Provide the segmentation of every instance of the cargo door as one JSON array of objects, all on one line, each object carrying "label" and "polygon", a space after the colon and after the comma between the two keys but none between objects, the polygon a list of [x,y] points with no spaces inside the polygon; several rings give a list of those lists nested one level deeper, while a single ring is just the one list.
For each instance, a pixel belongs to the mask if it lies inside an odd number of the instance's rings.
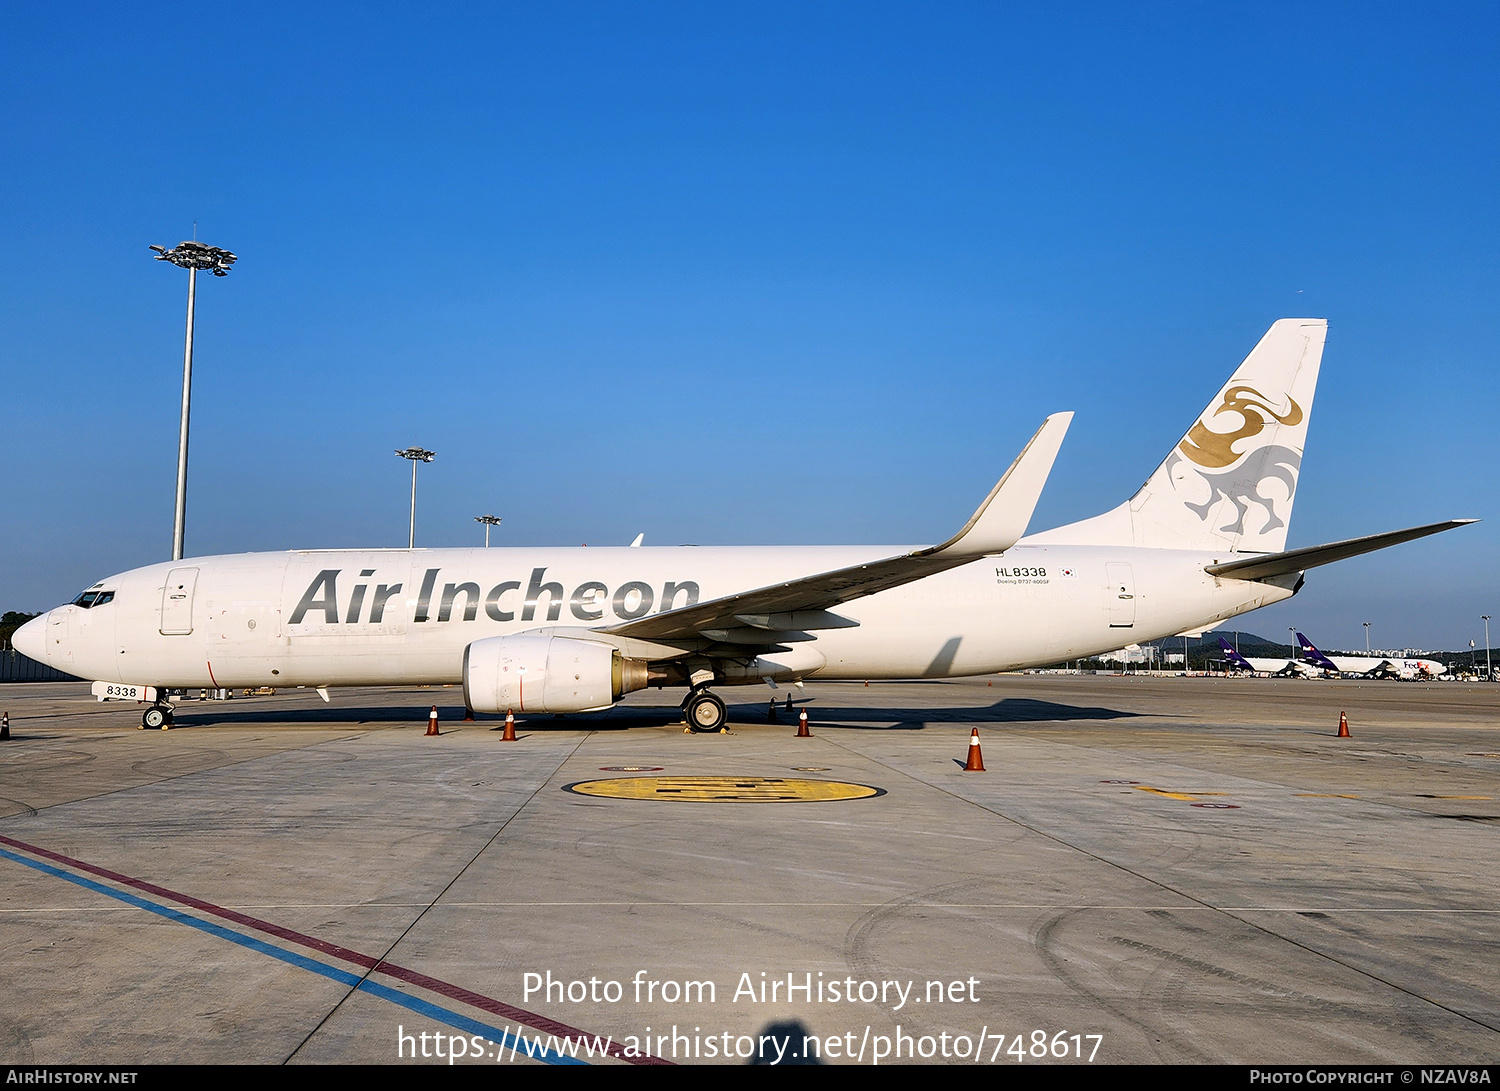
[{"label": "cargo door", "polygon": [[193,608],[196,585],[199,570],[195,568],[180,568],[169,571],[163,590],[160,631],[161,635],[190,635],[193,630]]},{"label": "cargo door", "polygon": [[1126,628],[1133,627],[1135,616],[1135,590],[1131,565],[1123,562],[1106,563],[1107,578],[1110,584],[1107,589],[1109,624],[1111,628]]}]

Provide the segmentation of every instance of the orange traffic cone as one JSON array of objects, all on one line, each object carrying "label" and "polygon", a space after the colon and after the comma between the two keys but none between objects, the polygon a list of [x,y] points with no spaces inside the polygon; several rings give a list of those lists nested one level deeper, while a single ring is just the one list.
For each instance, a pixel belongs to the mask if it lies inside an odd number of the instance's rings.
[{"label": "orange traffic cone", "polygon": [[10,733],[8,711],[0,716],[0,740],[8,740],[12,737]]},{"label": "orange traffic cone", "polygon": [[1340,719],[1337,737],[1342,738],[1347,738],[1351,737],[1345,712],[1341,711],[1340,715]]},{"label": "orange traffic cone", "polygon": [[435,704],[431,709],[426,733],[426,736],[436,736],[441,735],[438,726],[438,716]]},{"label": "orange traffic cone", "polygon": [[507,710],[504,732],[502,736],[502,741],[516,741],[513,710]]},{"label": "orange traffic cone", "polygon": [[464,722],[475,722],[475,718],[473,709],[466,706],[465,711]]},{"label": "orange traffic cone", "polygon": [[986,771],[983,763],[977,727],[972,732],[967,759],[963,771]]},{"label": "orange traffic cone", "polygon": [[776,703],[774,697],[770,699],[768,708],[767,723],[778,723],[776,713]]},{"label": "orange traffic cone", "polygon": [[786,698],[785,707],[785,712],[790,713],[794,710],[793,705],[792,697],[789,693]]},{"label": "orange traffic cone", "polygon": [[808,727],[808,716],[805,707],[800,713],[798,730],[795,737],[812,737]]}]

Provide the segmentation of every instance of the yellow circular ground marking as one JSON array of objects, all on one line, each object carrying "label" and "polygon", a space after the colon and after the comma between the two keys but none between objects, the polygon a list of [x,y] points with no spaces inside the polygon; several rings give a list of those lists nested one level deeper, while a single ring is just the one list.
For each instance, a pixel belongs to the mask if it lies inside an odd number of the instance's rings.
[{"label": "yellow circular ground marking", "polygon": [[780,802],[817,802],[862,799],[884,794],[882,789],[864,785],[833,781],[773,777],[687,776],[614,778],[579,782],[565,786],[566,790],[590,796],[623,799],[683,802],[773,803]]}]

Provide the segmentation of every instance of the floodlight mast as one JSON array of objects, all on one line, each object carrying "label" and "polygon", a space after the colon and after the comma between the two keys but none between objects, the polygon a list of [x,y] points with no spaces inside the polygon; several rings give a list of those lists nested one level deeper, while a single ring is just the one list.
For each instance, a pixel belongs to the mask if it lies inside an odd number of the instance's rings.
[{"label": "floodlight mast", "polygon": [[423,449],[418,446],[414,446],[403,450],[396,450],[395,455],[410,460],[412,465],[411,506],[410,513],[409,548],[414,548],[417,465],[421,462],[430,462],[435,456],[435,452]]},{"label": "floodlight mast", "polygon": [[490,531],[491,527],[498,526],[502,522],[501,518],[491,514],[488,514],[475,517],[475,521],[485,525],[485,548],[489,548],[490,542]]},{"label": "floodlight mast", "polygon": [[237,257],[231,252],[194,241],[185,241],[170,249],[153,245],[148,248],[156,253],[156,260],[167,261],[189,271],[189,279],[181,408],[172,560],[182,560],[184,553],[185,520],[192,356],[193,352],[196,273],[200,268],[209,271],[216,277],[226,277]]}]

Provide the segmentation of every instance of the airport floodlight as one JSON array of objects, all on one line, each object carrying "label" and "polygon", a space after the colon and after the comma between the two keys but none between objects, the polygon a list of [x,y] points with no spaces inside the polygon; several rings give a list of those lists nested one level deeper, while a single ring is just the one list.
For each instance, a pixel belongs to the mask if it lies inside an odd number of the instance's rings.
[{"label": "airport floodlight", "polygon": [[435,456],[435,452],[423,449],[418,446],[413,446],[403,450],[396,450],[395,454],[399,457],[410,460],[412,465],[411,504],[410,513],[409,536],[409,548],[414,548],[416,490],[417,468],[418,463],[431,462]]},{"label": "airport floodlight", "polygon": [[217,277],[225,277],[237,258],[232,252],[194,241],[184,241],[171,249],[153,245],[148,248],[156,254],[156,260],[169,262],[189,271],[188,298],[179,440],[179,451],[173,541],[173,561],[183,558],[185,530],[185,512],[192,356],[193,348],[196,272],[202,268]]},{"label": "airport floodlight", "polygon": [[499,526],[502,521],[501,517],[488,514],[475,517],[475,521],[484,524],[485,528],[485,547],[489,549],[490,541],[490,529],[495,526]]},{"label": "airport floodlight", "polygon": [[1489,680],[1493,680],[1493,671],[1491,659],[1490,638],[1488,623],[1492,615],[1480,615],[1485,625],[1486,659],[1487,664],[1486,675]]},{"label": "airport floodlight", "polygon": [[211,272],[216,277],[226,277],[237,258],[232,252],[194,241],[183,241],[170,250],[155,245],[148,247],[157,254],[156,260],[167,261],[180,267],[195,271],[200,269]]}]

